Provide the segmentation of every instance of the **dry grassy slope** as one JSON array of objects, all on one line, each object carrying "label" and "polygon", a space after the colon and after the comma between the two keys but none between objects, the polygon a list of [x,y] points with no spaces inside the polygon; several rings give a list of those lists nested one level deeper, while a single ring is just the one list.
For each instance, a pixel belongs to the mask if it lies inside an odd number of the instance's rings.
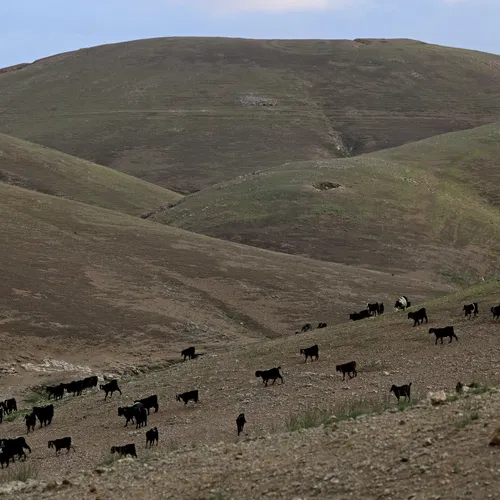
[{"label": "dry grassy slope", "polygon": [[0,133],[0,182],[17,185],[25,188],[90,204],[134,215],[138,215],[159,204],[164,205],[180,200],[181,195],[114,170],[38,145],[9,136]]},{"label": "dry grassy slope", "polygon": [[[401,273],[420,270],[439,274],[461,284],[475,281],[480,277],[499,273],[500,228],[500,124],[492,124],[471,130],[446,134],[396,148],[347,159],[289,163],[277,168],[239,177],[187,197],[171,209],[156,213],[153,220],[190,230],[255,246],[321,259]],[[315,188],[322,182],[331,182],[340,186],[323,192]]]},{"label": "dry grassy slope", "polygon": [[[17,70],[0,74],[0,131],[45,145],[134,175],[177,191],[191,191],[264,167],[279,165],[286,161],[330,158],[349,151],[360,153],[393,146],[441,133],[479,125],[500,119],[498,78],[500,71],[500,56],[433,45],[411,40],[254,40],[211,38],[160,38],[94,47],[49,57]],[[248,95],[278,100],[275,107],[244,108],[239,97]]]},{"label": "dry grassy slope", "polygon": [[421,300],[446,293],[451,287],[420,280],[409,280],[387,274],[289,256],[217,240],[88,205],[30,191],[0,183],[0,210],[2,214],[2,237],[0,241],[0,328],[2,343],[1,359],[21,361],[27,357],[66,356],[99,365],[118,360],[149,360],[150,356],[161,359],[174,350],[176,358],[180,349],[194,342],[205,345],[225,344],[288,335],[307,321],[333,323],[345,320],[350,311],[361,308],[372,298],[389,302],[403,292]]},{"label": "dry grassy slope", "polygon": [[[424,303],[429,315],[429,324],[413,328],[403,313],[389,313],[380,318],[330,327],[324,330],[235,348],[230,346],[206,349],[205,357],[120,382],[124,394],[104,403],[102,393],[88,393],[81,397],[66,397],[57,404],[52,425],[27,436],[33,451],[27,462],[42,480],[61,478],[72,471],[91,469],[105,462],[110,445],[136,442],[140,459],[148,462],[152,455],[144,449],[144,429],[124,428],[115,408],[139,397],[155,393],[159,395],[160,411],[150,415],[148,427],[157,426],[160,433],[159,455],[169,463],[154,488],[132,469],[102,482],[96,476],[80,478],[83,487],[63,489],[65,495],[80,495],[93,484],[98,484],[96,495],[107,498],[124,491],[159,491],[168,483],[169,498],[209,498],[211,490],[228,492],[233,497],[257,498],[268,489],[282,498],[291,498],[291,492],[307,496],[317,482],[323,484],[325,495],[334,491],[347,495],[351,487],[356,498],[373,498],[367,492],[371,486],[378,494],[386,488],[397,488],[392,498],[409,488],[422,489],[420,499],[429,489],[442,487],[424,480],[438,474],[433,465],[441,456],[445,473],[451,476],[454,464],[463,474],[474,472],[474,479],[492,480],[484,441],[492,429],[483,427],[495,414],[499,399],[492,408],[481,406],[472,439],[468,442],[459,423],[472,424],[467,418],[474,407],[462,406],[445,410],[412,410],[353,425],[345,424],[323,441],[314,434],[298,436],[275,435],[269,440],[232,446],[237,439],[234,421],[239,412],[246,412],[248,439],[282,432],[292,417],[301,416],[313,409],[339,415],[396,407],[388,392],[391,385],[412,382],[412,397],[416,402],[431,390],[453,390],[457,381],[498,384],[500,351],[498,340],[500,323],[492,321],[489,307],[500,302],[500,280]],[[78,450],[58,458],[46,446],[47,439],[71,435]],[[427,328],[453,324],[460,341],[435,345]],[[280,364],[285,383],[266,387],[254,375],[255,370],[269,368]],[[334,366],[352,359],[358,362],[358,376],[344,383]],[[31,392],[23,394],[20,387],[6,387],[3,380],[2,396],[16,395],[23,408],[30,408],[34,401]],[[174,399],[175,393],[199,388],[200,402],[186,407]],[[298,349],[315,343],[320,346],[320,361],[305,364]],[[0,425],[1,436],[23,435],[23,424],[21,418]],[[462,304],[474,300],[479,302],[480,316],[474,320],[464,320],[461,311]],[[40,378],[40,384],[72,379],[72,373],[61,376]],[[337,474],[338,481],[321,481],[327,472]],[[180,472],[189,465],[187,481],[179,481]],[[388,470],[395,472],[398,480],[407,478],[403,488],[393,475],[385,476]],[[351,450],[355,453],[344,463],[342,450]],[[361,461],[354,472],[350,482],[349,465]],[[430,436],[435,446],[426,449],[424,442]],[[413,473],[424,465],[428,476]],[[400,461],[403,455],[411,458],[405,467]],[[409,424],[404,429],[397,425],[402,418]],[[246,468],[233,461],[238,454]],[[104,483],[113,485],[113,491],[106,490]],[[182,445],[182,451],[171,453]],[[368,459],[375,469],[365,464]]]}]

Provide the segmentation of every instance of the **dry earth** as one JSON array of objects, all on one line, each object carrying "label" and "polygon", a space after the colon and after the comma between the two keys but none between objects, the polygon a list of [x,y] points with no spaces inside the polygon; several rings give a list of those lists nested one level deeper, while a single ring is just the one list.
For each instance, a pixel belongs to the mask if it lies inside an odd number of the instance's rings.
[{"label": "dry earth", "polygon": [[[292,493],[300,498],[323,497],[336,491],[342,497],[377,498],[388,488],[387,498],[399,498],[397,491],[423,495],[430,486],[425,479],[447,473],[432,488],[445,491],[456,483],[450,469],[455,462],[465,483],[471,479],[470,470],[478,465],[470,463],[470,453],[485,446],[495,408],[485,399],[479,403],[480,422],[471,427],[476,432],[470,435],[456,429],[459,409],[440,410],[412,409],[400,415],[385,415],[373,421],[343,425],[326,437],[323,430],[289,436],[282,433],[294,418],[302,416],[314,409],[329,415],[355,414],[397,406],[387,391],[392,383],[399,385],[412,381],[413,399],[419,401],[431,390],[453,390],[457,380],[495,383],[500,380],[498,337],[500,326],[488,313],[490,305],[498,303],[499,283],[495,281],[476,289],[426,303],[430,320],[428,325],[413,328],[404,313],[389,313],[381,317],[241,347],[223,347],[209,351],[197,360],[182,362],[141,375],[121,378],[123,396],[115,395],[103,404],[103,394],[91,391],[80,397],[67,397],[56,403],[55,418],[49,427],[37,430],[26,438],[33,450],[26,463],[31,475],[45,481],[62,480],[74,471],[96,469],[109,462],[109,447],[135,441],[140,459],[150,465],[139,467],[157,481],[156,494],[163,498],[208,498],[220,489],[226,495],[213,498],[258,498],[265,493],[278,498],[288,498]],[[121,483],[135,493],[151,492],[152,485],[134,468],[119,467],[116,475],[90,476],[69,480],[76,485],[58,491],[50,488],[46,495],[79,495],[83,498],[112,498],[122,493]],[[116,415],[117,407],[152,393],[159,394],[160,411],[150,415],[147,428],[157,426],[160,433],[158,462],[145,448],[145,429],[123,428],[124,421]],[[435,346],[427,328],[454,324],[460,342]],[[46,445],[48,440],[66,435],[73,437],[77,451],[57,457]],[[2,397],[16,395],[26,409],[41,399],[29,389],[21,395],[17,379],[14,385],[6,386],[3,379]],[[265,388],[253,372],[279,365],[285,381]],[[343,383],[334,366],[352,359],[358,362],[359,376]],[[470,300],[472,295],[480,301],[480,317],[469,322],[460,315],[461,304]],[[247,438],[255,441],[236,445],[235,418],[243,410],[247,419]],[[490,452],[480,453],[482,477],[481,491],[489,491],[488,480],[492,486]],[[0,428],[3,436],[26,435],[21,415],[12,422],[4,422]],[[196,388],[200,391],[200,403],[185,406],[175,400],[175,394]],[[314,344],[320,345],[320,361],[304,363],[298,349]],[[22,462],[15,462],[2,476],[12,478],[23,474]],[[69,372],[66,376],[40,377],[39,384],[73,379]],[[449,457],[439,469],[432,466],[445,451]],[[399,463],[403,453],[411,457],[410,464]],[[400,419],[407,420],[407,427],[398,427]],[[434,444],[428,447],[423,444],[429,436]],[[450,412],[450,418],[441,416],[440,411]],[[345,448],[352,450],[345,462]],[[396,465],[395,476],[387,474]],[[187,480],[179,480],[183,469]],[[408,483],[396,487],[401,478]],[[95,482],[96,492],[88,490]],[[475,442],[474,449],[465,443]],[[358,436],[347,439],[355,431]],[[112,484],[113,491],[103,485]]]}]

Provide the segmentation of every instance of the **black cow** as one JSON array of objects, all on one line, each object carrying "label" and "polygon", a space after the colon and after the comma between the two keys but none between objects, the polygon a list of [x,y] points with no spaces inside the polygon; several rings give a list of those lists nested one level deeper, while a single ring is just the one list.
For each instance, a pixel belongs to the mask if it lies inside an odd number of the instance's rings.
[{"label": "black cow", "polygon": [[269,380],[273,380],[273,386],[275,383],[277,378],[281,379],[281,383],[285,383],[284,382],[283,378],[280,373],[281,366],[267,370],[259,370],[255,372],[255,376],[258,377],[262,377],[263,381],[263,382],[267,388],[267,385]]},{"label": "black cow", "polygon": [[78,395],[78,396],[82,394],[82,392],[85,388],[83,382],[83,380],[77,380],[64,384],[64,386],[68,394],[72,393],[74,397],[75,396]]},{"label": "black cow", "polygon": [[464,305],[463,307],[464,315],[469,319],[471,319],[473,313],[473,315],[474,319],[478,314],[478,304],[479,303],[475,302],[473,303]]},{"label": "black cow", "polygon": [[159,407],[158,403],[158,399],[157,395],[151,395],[151,396],[141,399],[135,400],[134,403],[142,403],[143,407],[147,410],[148,416],[150,413],[150,408],[155,408],[155,413],[158,412]]},{"label": "black cow", "polygon": [[491,311],[493,315],[493,319],[499,319],[500,317],[500,305],[498,305],[494,307],[491,307]]},{"label": "black cow", "polygon": [[412,319],[414,322],[413,326],[415,326],[418,324],[423,324],[424,318],[426,323],[428,323],[428,320],[425,308],[422,308],[417,311],[408,313],[408,319]]},{"label": "black cow", "polygon": [[11,398],[3,401],[2,406],[3,404],[4,411],[8,416],[12,411],[17,411],[17,403],[15,398]]},{"label": "black cow", "polygon": [[406,296],[401,296],[396,302],[394,307],[395,307],[396,310],[400,310],[402,309],[403,311],[411,306],[411,303]]},{"label": "black cow", "polygon": [[381,315],[384,313],[385,307],[384,309],[384,305],[385,304],[381,303],[379,305],[379,315]]},{"label": "black cow", "polygon": [[97,387],[98,381],[98,377],[96,376],[90,376],[83,379],[82,382],[84,388],[88,388]]},{"label": "black cow", "polygon": [[75,451],[76,451],[73,445],[72,446],[72,441],[71,437],[63,437],[65,438],[61,438],[53,440],[48,441],[48,448],[55,448],[56,454],[57,455],[61,449],[67,449],[68,454],[69,453],[71,448]]},{"label": "black cow", "polygon": [[55,400],[60,399],[62,399],[64,395],[65,385],[66,384],[61,383],[61,384],[54,386],[48,386],[46,387],[46,391],[48,394],[48,399],[50,400],[52,396]]},{"label": "black cow", "polygon": [[321,322],[319,322],[317,327],[318,329],[325,328],[327,327],[327,323]]},{"label": "black cow", "polygon": [[146,432],[146,448],[149,444],[151,448],[152,446],[155,441],[158,446],[158,440],[159,436],[157,427],[153,427],[155,428],[152,428]]},{"label": "black cow", "polygon": [[181,351],[181,356],[184,356],[184,362],[187,358],[191,359],[194,358],[195,352],[195,347],[190,347]]},{"label": "black cow", "polygon": [[[343,376],[343,380],[345,380],[345,374],[347,373],[350,379],[357,376],[356,365],[357,367],[355,360],[350,362],[338,365],[336,365],[336,371],[338,372],[342,372]],[[351,375],[352,372],[352,377]]]},{"label": "black cow", "polygon": [[246,421],[244,413],[240,413],[236,420],[238,437],[242,431],[243,433],[244,426],[247,421]]},{"label": "black cow", "polygon": [[352,313],[349,315],[349,319],[355,321],[371,317],[370,311],[367,309],[366,309],[359,312]]},{"label": "black cow", "polygon": [[319,358],[319,348],[317,344],[310,346],[312,347],[300,349],[300,354],[304,354],[305,356],[305,361],[306,363],[308,357],[310,357],[312,362],[313,361],[313,357],[315,357],[317,361]]},{"label": "black cow", "polygon": [[192,400],[196,403],[198,403],[199,397],[198,390],[193,390],[191,391],[176,395],[176,400],[179,401],[184,401],[184,404],[187,405],[188,401]]},{"label": "black cow", "polygon": [[[147,424],[147,417],[147,413],[142,403],[135,403],[129,406],[123,407],[119,407],[117,411],[119,417],[124,416],[126,420],[125,427],[127,427],[130,420],[133,424],[135,419],[136,424],[136,428]],[[146,417],[144,420],[144,414]]]},{"label": "black cow", "polygon": [[40,427],[50,425],[52,421],[54,414],[54,406],[52,404],[42,407],[33,407],[33,412],[38,419],[40,423]]},{"label": "black cow", "polygon": [[105,391],[105,400],[107,399],[108,393],[112,393],[111,394],[110,398],[114,392],[117,391],[122,395],[122,391],[120,389],[118,385],[118,381],[116,379],[104,384],[99,385],[101,391],[102,390]]},{"label": "black cow", "polygon": [[410,395],[412,382],[408,383],[410,384],[405,384],[401,386],[392,385],[389,392],[393,392],[397,399],[399,404],[399,399],[402,397],[407,398],[409,402],[410,400]]},{"label": "black cow", "polygon": [[429,330],[429,334],[430,334],[434,333],[436,337],[435,346],[437,343],[438,339],[441,339],[441,344],[443,344],[443,339],[447,337],[451,338],[450,339],[449,343],[451,343],[454,337],[458,342],[458,337],[455,335],[453,326],[447,326],[443,328],[430,328]]},{"label": "black cow", "polygon": [[14,462],[16,454],[19,460],[22,456],[26,460],[26,454],[24,450],[27,449],[31,454],[31,448],[27,443],[24,437],[19,437],[15,438],[5,438],[0,441],[0,462],[2,462],[2,469],[5,462],[8,468],[10,458]]},{"label": "black cow", "polygon": [[111,449],[111,454],[117,453],[122,456],[130,455],[137,458],[135,443],[131,443],[126,445],[120,446],[112,446]]},{"label": "black cow", "polygon": [[380,307],[378,302],[374,303],[368,303],[366,307],[370,313],[370,315],[374,315],[375,316],[379,314],[379,307]]}]

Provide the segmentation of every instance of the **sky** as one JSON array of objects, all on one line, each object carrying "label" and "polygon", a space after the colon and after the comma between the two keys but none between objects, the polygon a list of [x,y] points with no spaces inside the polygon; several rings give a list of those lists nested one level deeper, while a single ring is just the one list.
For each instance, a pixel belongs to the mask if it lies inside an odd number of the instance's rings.
[{"label": "sky", "polygon": [[444,45],[474,49],[500,54],[500,0],[83,0],[0,0],[0,68],[86,47],[144,38],[176,36],[214,36],[256,38],[304,38],[327,39],[381,38],[410,38]]}]

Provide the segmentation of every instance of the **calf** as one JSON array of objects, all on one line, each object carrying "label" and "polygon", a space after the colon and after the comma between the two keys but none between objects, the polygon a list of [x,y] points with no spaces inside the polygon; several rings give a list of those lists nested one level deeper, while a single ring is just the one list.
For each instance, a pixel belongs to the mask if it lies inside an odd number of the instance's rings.
[{"label": "calf", "polygon": [[384,312],[384,305],[385,304],[381,303],[379,305],[379,315],[383,314]]},{"label": "calf", "polygon": [[317,344],[308,348],[300,349],[300,354],[304,354],[305,356],[305,361],[306,363],[308,357],[310,357],[312,362],[313,361],[313,357],[315,357],[317,361],[319,358],[319,348]]},{"label": "calf", "polygon": [[117,391],[122,395],[122,391],[120,389],[118,385],[118,381],[116,379],[104,384],[99,385],[101,391],[102,390],[105,391],[105,400],[107,399],[108,393],[112,393],[111,394],[110,398],[114,392]]},{"label": "calf", "polygon": [[8,415],[12,412],[17,410],[17,403],[15,398],[11,398],[3,401],[2,405],[3,403],[4,412]]},{"label": "calf", "polygon": [[395,307],[396,310],[400,310],[402,309],[403,311],[407,308],[411,306],[411,303],[406,296],[401,296],[396,302],[394,307]]},{"label": "calf", "polygon": [[473,315],[474,319],[478,314],[478,304],[476,301],[475,303],[467,304],[463,306],[464,315],[469,319],[471,319],[473,313]]},{"label": "calf", "polygon": [[259,370],[255,372],[255,376],[258,377],[262,377],[263,382],[267,388],[267,385],[269,380],[273,380],[273,386],[275,383],[277,378],[281,379],[281,383],[285,383],[284,382],[283,378],[280,373],[281,366],[267,370]]},{"label": "calf", "polygon": [[31,428],[31,432],[35,430],[36,423],[36,419],[37,419],[36,415],[33,411],[32,413],[28,414],[24,417],[27,429],[27,433],[29,433]]},{"label": "calf", "polygon": [[441,344],[443,344],[443,339],[447,337],[451,338],[450,339],[449,343],[451,343],[454,337],[458,342],[458,337],[455,335],[453,326],[447,326],[443,328],[430,328],[429,330],[429,334],[430,334],[434,333],[436,337],[435,346],[437,343],[438,339],[441,339]]},{"label": "calf", "polygon": [[402,397],[407,398],[409,402],[410,400],[410,394],[412,382],[408,383],[410,384],[405,384],[401,386],[392,385],[389,392],[393,392],[397,399],[399,404],[399,399]]},{"label": "calf", "polygon": [[154,427],[146,432],[146,449],[149,443],[150,447],[152,447],[152,446],[155,441],[158,446],[158,431],[157,427]]},{"label": "calf", "polygon": [[184,401],[184,404],[187,405],[188,401],[192,400],[196,403],[198,403],[198,397],[199,399],[198,390],[194,390],[192,391],[191,391],[176,395],[176,400],[179,401]]},{"label": "calf", "polygon": [[245,417],[244,413],[240,413],[236,420],[238,437],[243,431],[245,423],[247,423]]},{"label": "calf", "polygon": [[190,347],[188,348],[187,348],[182,351],[181,352],[181,356],[184,356],[184,360],[185,362],[186,358],[192,359],[194,357],[195,353],[195,347]]},{"label": "calf", "polygon": [[327,327],[327,323],[321,322],[319,322],[317,327],[318,329],[325,328]]},{"label": "calf", "polygon": [[413,319],[414,323],[413,326],[415,326],[418,324],[423,324],[424,318],[427,324],[428,320],[425,308],[422,308],[417,311],[408,313],[408,319]]},{"label": "calf", "polygon": [[500,317],[500,305],[498,305],[494,307],[491,307],[491,311],[493,315],[493,319],[499,319]]},{"label": "calf", "polygon": [[367,308],[370,313],[370,315],[374,315],[375,317],[378,313],[379,315],[379,306],[378,302],[374,303],[368,303],[366,308]]},{"label": "calf", "polygon": [[147,411],[148,416],[150,412],[150,408],[155,408],[155,413],[158,412],[159,407],[157,395],[152,395],[143,399],[135,400],[134,403],[142,403],[142,404]]},{"label": "calf", "polygon": [[46,388],[46,392],[48,393],[48,397],[49,401],[53,396],[55,400],[60,399],[62,399],[64,395],[65,384],[61,383],[61,384],[54,386],[47,386]]},{"label": "calf", "polygon": [[65,438],[61,438],[53,440],[48,441],[48,448],[55,448],[56,454],[57,455],[58,454],[60,450],[65,448],[67,449],[67,453],[69,453],[71,448],[75,451],[75,449],[73,445],[72,446],[72,441],[71,437],[63,437]]},{"label": "calf", "polygon": [[121,446],[112,446],[111,449],[111,454],[117,453],[122,456],[130,455],[137,458],[135,443],[125,445]]},{"label": "calf", "polygon": [[38,419],[40,423],[40,427],[49,425],[50,425],[54,415],[54,406],[52,404],[42,407],[33,407],[33,412]]},{"label": "calf", "polygon": [[[352,361],[344,364],[336,365],[336,371],[338,372],[342,372],[343,376],[343,380],[345,380],[345,374],[347,373],[350,379],[357,376],[356,365],[356,361]],[[351,377],[351,373],[353,374]]]}]

